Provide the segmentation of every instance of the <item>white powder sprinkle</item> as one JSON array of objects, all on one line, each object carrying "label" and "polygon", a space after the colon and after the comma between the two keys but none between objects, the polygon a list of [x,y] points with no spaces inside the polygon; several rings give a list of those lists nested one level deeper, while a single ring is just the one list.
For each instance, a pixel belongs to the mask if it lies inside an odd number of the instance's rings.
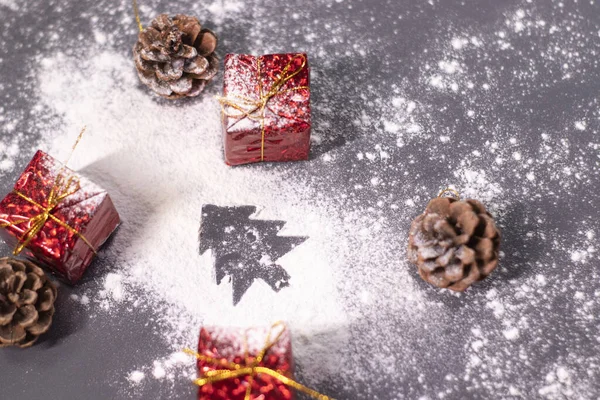
[{"label": "white powder sprinkle", "polygon": [[[134,307],[150,307],[160,312],[157,329],[161,329],[172,351],[194,346],[201,324],[254,326],[267,325],[278,319],[286,320],[299,344],[295,345],[296,362],[311,367],[305,369],[306,382],[315,384],[323,377],[334,373],[344,358],[353,356],[343,351],[350,339],[346,328],[353,318],[342,306],[349,299],[339,298],[341,292],[333,289],[349,263],[340,254],[367,261],[374,255],[369,243],[376,240],[382,224],[362,218],[360,211],[340,214],[307,187],[283,179],[277,170],[265,171],[263,167],[231,168],[223,164],[220,146],[220,122],[218,104],[209,95],[197,103],[169,109],[130,83],[137,80],[128,59],[110,51],[97,51],[90,55],[85,66],[80,60],[60,54],[41,63],[41,95],[44,106],[61,116],[60,133],[47,136],[41,146],[59,158],[67,151],[75,133],[83,123],[88,124],[88,132],[70,163],[107,188],[125,222],[105,254],[117,267],[105,276],[99,293],[87,292],[79,301],[109,313],[122,302]],[[282,219],[287,222],[284,234],[306,235],[310,239],[278,261],[292,276],[291,285],[276,293],[258,282],[251,286],[237,307],[232,306],[231,284],[215,285],[211,254],[199,255],[197,241],[201,207],[206,203],[222,205],[259,205],[263,210],[255,218]],[[188,356],[184,364],[171,362],[171,355],[158,355],[153,365],[139,366],[127,376],[130,382],[138,384],[147,379],[175,379],[177,372],[194,376],[195,366]],[[407,100],[401,106],[400,131],[390,133],[409,138],[419,131],[411,115],[418,106]],[[393,301],[394,307],[407,310],[421,297],[412,289],[413,283],[406,278],[407,269],[399,268],[404,295]],[[357,154],[357,160],[381,161],[390,156],[379,146],[376,151]],[[363,244],[348,253],[348,241],[353,240],[351,231]],[[376,176],[369,179],[373,188],[381,187],[381,179]],[[379,307],[374,299],[363,302],[363,307]],[[202,135],[189,135],[198,130],[197,120],[202,121]],[[177,227],[168,233],[155,227]],[[165,136],[165,126],[178,126]],[[194,158],[180,158],[179,154],[194,154]],[[381,247],[377,252],[392,251],[392,247]],[[214,182],[229,182],[226,188]],[[92,69],[95,79],[87,79]],[[55,70],[66,72],[56,76]]]},{"label": "white powder sprinkle", "polygon": [[165,377],[166,376],[166,372],[160,362],[155,361],[154,364],[153,376],[157,379],[161,379]]},{"label": "white powder sprinkle", "polygon": [[[594,208],[599,171],[595,163],[600,147],[596,135],[599,113],[593,92],[585,102],[568,92],[573,109],[539,100],[572,86],[589,87],[598,69],[590,67],[599,31],[579,12],[575,1],[566,8],[554,2],[544,14],[528,0],[517,7],[506,4],[485,25],[439,26],[425,46],[405,60],[406,69],[395,71],[398,60],[388,55],[377,60],[377,72],[367,68],[340,94],[339,70],[347,60],[361,64],[379,43],[364,26],[359,46],[346,39],[355,27],[343,18],[350,2],[317,2],[336,18],[314,17],[303,9],[273,18],[270,8],[228,0],[194,4],[192,11],[219,27],[238,21],[254,24],[240,43],[223,43],[239,51],[263,54],[302,46],[313,60],[313,80],[319,100],[313,104],[313,159],[306,163],[228,168],[222,162],[219,105],[212,97],[220,88],[215,82],[201,99],[173,104],[152,98],[138,83],[130,56],[130,43],[123,47],[124,32],[135,32],[132,17],[123,17],[124,30],[91,30],[92,39],[75,53],[58,45],[50,52],[29,54],[30,114],[0,107],[0,178],[14,172],[30,149],[22,133],[27,130],[43,135],[39,147],[62,159],[84,123],[89,129],[71,165],[109,190],[125,223],[100,255],[109,270],[97,277],[93,287],[65,299],[86,307],[89,315],[150,311],[157,317],[147,324],[168,349],[146,364],[129,366],[117,384],[136,390],[155,379],[169,387],[181,376],[195,376],[195,363],[179,350],[196,345],[202,324],[254,326],[285,318],[293,335],[295,359],[305,383],[313,388],[328,380],[346,394],[363,388],[356,398],[387,398],[374,388],[382,387],[405,398],[491,398],[501,393],[520,398],[592,398],[597,392],[600,371],[594,351],[580,344],[600,343],[594,320],[600,310],[597,265],[599,223]],[[489,279],[460,295],[423,284],[404,257],[408,225],[440,188],[454,187],[465,198],[480,199],[494,216],[504,235],[500,266]],[[255,282],[237,306],[232,306],[230,281],[216,286],[211,254],[198,255],[198,231],[203,203],[221,205],[255,205],[260,209],[253,218],[287,221],[281,234],[307,236],[308,240],[277,261],[291,275],[290,286],[276,294],[263,282]],[[372,20],[373,27],[389,26],[400,33],[413,10],[407,9],[389,21]],[[275,36],[279,25],[295,19],[307,29]],[[8,13],[29,3],[19,0],[0,0]],[[435,14],[447,7],[434,0],[419,6]],[[373,72],[391,77],[409,73],[380,86]],[[314,24],[327,24],[328,37],[315,36]],[[149,5],[140,6],[145,18],[158,12]],[[64,38],[51,31],[46,39],[55,45]],[[549,106],[545,114],[534,108],[533,101]],[[453,329],[459,321],[465,329]]]},{"label": "white powder sprinkle", "polygon": [[19,9],[19,5],[16,0],[0,0],[0,7],[6,7],[13,11],[18,11]]},{"label": "white powder sprinkle", "polygon": [[514,327],[507,330],[503,331],[503,334],[506,339],[510,340],[514,340],[518,338],[519,336],[519,330],[516,328]]},{"label": "white powder sprinkle", "polygon": [[129,374],[128,378],[132,383],[137,384],[141,383],[144,378],[145,378],[145,374],[143,372],[139,371],[134,371]]}]

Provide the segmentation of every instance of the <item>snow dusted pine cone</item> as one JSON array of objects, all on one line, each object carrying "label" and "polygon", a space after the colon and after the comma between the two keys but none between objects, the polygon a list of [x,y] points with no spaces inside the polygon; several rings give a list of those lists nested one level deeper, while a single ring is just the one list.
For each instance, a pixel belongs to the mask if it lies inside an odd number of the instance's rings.
[{"label": "snow dusted pine cone", "polygon": [[199,96],[207,82],[216,75],[218,67],[218,59],[214,53],[217,45],[217,37],[211,30],[201,28],[201,24],[197,18],[184,15],[177,15],[172,18],[165,14],[161,14],[152,21],[150,26],[141,31],[133,51],[137,71],[141,81],[159,95],[171,99]]},{"label": "snow dusted pine cone", "polygon": [[55,286],[46,276],[43,270],[31,262],[9,258],[0,258],[0,348],[13,345],[23,348],[33,345],[40,335],[49,330],[55,310],[54,305],[57,294],[57,290]]},{"label": "snow dusted pine cone", "polygon": [[410,261],[418,266],[419,275],[426,281],[441,288],[446,288],[456,291],[463,291],[476,281],[483,279],[496,268],[498,261],[500,234],[491,216],[480,202],[473,200],[460,201],[453,198],[439,197],[430,201],[424,213],[413,221],[410,229],[408,255]]}]

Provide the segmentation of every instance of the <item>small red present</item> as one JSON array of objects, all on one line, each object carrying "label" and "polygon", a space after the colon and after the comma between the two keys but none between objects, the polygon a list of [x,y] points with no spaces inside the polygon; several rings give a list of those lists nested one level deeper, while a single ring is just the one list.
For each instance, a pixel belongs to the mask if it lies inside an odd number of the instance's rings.
[{"label": "small red present", "polygon": [[250,329],[207,327],[201,329],[197,353],[186,351],[197,357],[199,377],[195,382],[199,387],[198,400],[290,400],[295,398],[293,388],[319,400],[331,400],[331,399],[293,380],[293,361],[290,335],[284,324],[279,322],[268,328],[254,328]]},{"label": "small red present", "polygon": [[120,219],[111,199],[106,191],[71,170],[44,152],[38,151],[17,181],[12,191],[0,202],[0,224],[2,235],[7,242],[15,245],[15,255],[23,252],[26,256],[36,258],[65,280],[73,284],[80,279],[91,262],[97,250],[108,238],[120,223]]},{"label": "small red present", "polygon": [[220,99],[223,119],[225,160],[228,165],[235,165],[265,161],[284,161],[307,160],[309,154],[311,121],[310,110],[309,68],[306,54],[297,53],[266,55],[258,57],[248,55],[228,54],[225,59],[224,86],[223,95]]}]

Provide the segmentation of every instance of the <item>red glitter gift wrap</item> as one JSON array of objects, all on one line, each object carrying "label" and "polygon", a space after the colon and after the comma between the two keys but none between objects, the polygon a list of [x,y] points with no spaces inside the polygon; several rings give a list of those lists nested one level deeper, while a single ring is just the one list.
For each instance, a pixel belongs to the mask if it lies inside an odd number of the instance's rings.
[{"label": "red glitter gift wrap", "polygon": [[72,171],[44,152],[38,151],[16,183],[13,190],[0,203],[0,223],[2,235],[8,243],[16,245],[16,253],[22,250],[24,255],[35,258],[47,266],[58,275],[72,284],[79,280],[91,262],[96,250],[105,242],[120,222],[119,215],[106,191]]},{"label": "red glitter gift wrap", "polygon": [[[210,375],[211,371],[229,369],[236,370],[231,365],[236,363],[239,368],[255,365],[273,370],[288,378],[292,378],[293,370],[293,362],[290,336],[286,328],[280,331],[278,337],[273,332],[273,328],[254,328],[250,329],[207,327],[201,329],[198,350],[199,356],[203,358],[198,360],[199,377]],[[266,374],[238,376],[202,385],[199,389],[198,400],[290,400],[295,398],[291,388],[285,385],[281,380]],[[266,339],[270,337],[273,341],[259,363],[257,359],[265,348]]]},{"label": "red glitter gift wrap", "polygon": [[224,85],[223,96],[220,100],[222,106],[225,160],[228,165],[235,165],[265,161],[283,161],[306,160],[309,154],[311,121],[310,112],[309,68],[306,54],[298,53],[265,55],[258,57],[248,55],[228,54],[225,59]]}]

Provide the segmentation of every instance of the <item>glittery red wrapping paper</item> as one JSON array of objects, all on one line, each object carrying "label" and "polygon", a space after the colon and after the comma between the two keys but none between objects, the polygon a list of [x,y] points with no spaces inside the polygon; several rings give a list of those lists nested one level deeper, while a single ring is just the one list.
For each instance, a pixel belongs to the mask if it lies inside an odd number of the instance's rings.
[{"label": "glittery red wrapping paper", "polygon": [[[15,191],[22,193],[41,205],[47,206],[48,196],[54,185],[56,177],[61,172],[62,164],[42,151],[38,151],[15,184],[14,189],[0,203],[0,224],[11,223],[17,224],[0,230],[4,239],[10,244],[16,246],[23,235],[31,225],[28,219],[41,213],[41,209],[17,195]],[[96,250],[105,242],[120,222],[119,215],[106,191],[65,167],[61,175],[66,179],[74,175],[79,181],[81,189],[67,197],[55,207],[51,213],[57,218],[84,236]],[[21,254],[38,260],[52,271],[70,283],[74,283],[79,280],[93,259],[94,252],[79,236],[53,220],[49,219]]]},{"label": "glittery red wrapping paper", "polygon": [[[269,99],[265,111],[264,125],[265,129],[264,152],[264,159],[261,160],[262,130],[261,122],[246,117],[242,118],[230,117],[223,114],[225,160],[228,165],[235,165],[258,162],[307,160],[309,155],[311,122],[310,111],[309,68],[307,60],[300,72],[287,82],[281,89],[279,93]],[[256,100],[260,98],[260,84],[262,84],[263,93],[267,92],[279,77],[286,66],[292,61],[290,73],[302,68],[302,55],[306,61],[306,55],[298,53],[266,55],[258,57],[248,55],[228,54],[225,59],[224,86],[224,97],[233,100],[240,97]],[[308,89],[287,90],[304,86]],[[258,62],[260,58],[260,76],[258,72]]]},{"label": "glittery red wrapping paper", "polygon": [[[201,329],[198,350],[199,354],[226,362],[231,362],[246,366],[245,351],[246,344],[251,362],[264,346],[270,328],[254,328],[250,329],[232,328],[206,327]],[[199,387],[198,400],[243,400],[251,378],[246,376],[209,384]],[[260,365],[277,371],[293,379],[293,362],[290,336],[287,329],[276,343],[268,351]],[[252,385],[251,400],[291,400],[295,398],[294,394],[291,389],[273,377],[263,374],[259,374],[252,379]],[[215,364],[198,360],[199,377],[208,371],[222,368]]]}]

